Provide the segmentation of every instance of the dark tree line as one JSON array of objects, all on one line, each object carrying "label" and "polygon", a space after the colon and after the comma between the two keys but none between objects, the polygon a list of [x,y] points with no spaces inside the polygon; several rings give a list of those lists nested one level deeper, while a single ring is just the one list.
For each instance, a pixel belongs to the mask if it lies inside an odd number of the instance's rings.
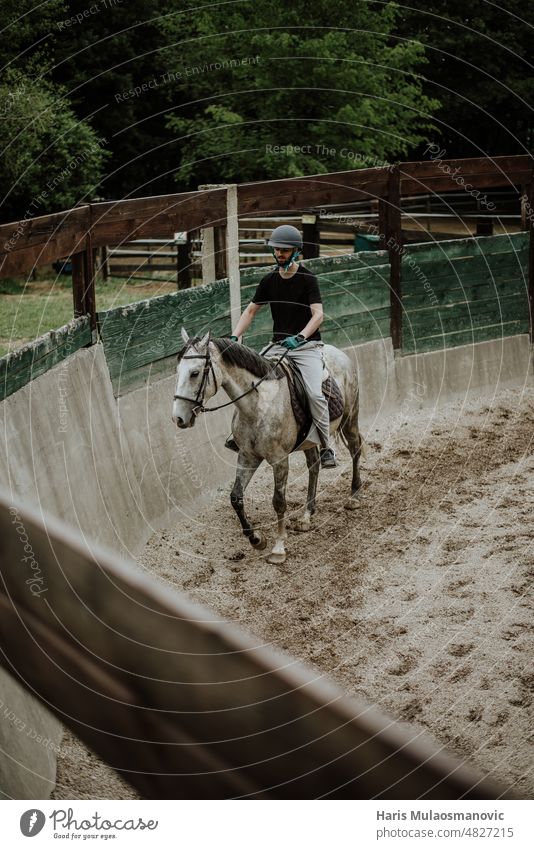
[{"label": "dark tree line", "polygon": [[533,145],[531,47],[533,12],[516,0],[509,0],[505,9],[485,0],[475,0],[468,6],[455,0],[411,0],[410,8],[387,2],[324,0],[260,3],[249,0],[236,0],[193,8],[182,0],[54,0],[40,6],[35,0],[3,0],[4,33],[0,48],[0,141],[3,153],[1,196],[3,221],[58,210],[98,197],[117,198],[180,191],[206,182],[243,181],[348,169],[419,157],[430,139],[439,143],[449,156],[492,155],[525,152]]}]

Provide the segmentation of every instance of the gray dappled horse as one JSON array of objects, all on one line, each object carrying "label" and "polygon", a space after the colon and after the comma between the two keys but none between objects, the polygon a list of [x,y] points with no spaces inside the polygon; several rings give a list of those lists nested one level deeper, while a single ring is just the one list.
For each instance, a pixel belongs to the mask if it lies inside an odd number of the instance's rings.
[{"label": "gray dappled horse", "polygon": [[[280,376],[279,366],[275,368],[273,359],[264,358],[247,346],[232,342],[227,338],[211,338],[210,332],[200,339],[190,338],[182,328],[183,349],[179,352],[172,417],[179,428],[193,427],[199,413],[221,408],[227,404],[209,408],[203,405],[222,387],[236,408],[232,428],[239,450],[236,477],[231,496],[231,502],[238,515],[244,534],[254,548],[265,549],[267,540],[263,532],[252,527],[244,509],[244,491],[263,460],[272,465],[274,476],[273,506],[278,518],[277,537],[268,561],[272,563],[283,563],[286,558],[286,500],[285,495],[289,465],[289,455],[294,449],[299,429],[293,412],[287,379]],[[359,468],[361,441],[358,425],[358,386],[357,377],[347,355],[330,345],[324,345],[324,355],[327,368],[340,387],[344,404],[343,414],[330,423],[331,434],[339,430],[342,440],[348,447],[353,463],[351,494],[345,506],[348,510],[359,506],[360,477]],[[319,448],[311,442],[302,442],[298,450],[304,450],[309,472],[307,499],[304,509],[294,527],[300,531],[309,530],[311,518],[315,511],[315,500],[319,468]]]}]

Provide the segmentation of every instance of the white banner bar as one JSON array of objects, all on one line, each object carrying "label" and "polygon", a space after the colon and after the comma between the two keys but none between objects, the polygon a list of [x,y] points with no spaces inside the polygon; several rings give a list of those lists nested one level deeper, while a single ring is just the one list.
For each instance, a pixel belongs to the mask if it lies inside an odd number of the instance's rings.
[{"label": "white banner bar", "polygon": [[[511,849],[531,849],[533,842],[534,803],[530,801],[447,802],[289,801],[96,801],[84,800],[62,801],[51,800],[31,802],[25,800],[2,802],[2,845],[10,848],[22,846],[48,847],[66,844],[158,847],[193,847],[203,849],[278,849],[302,847],[306,849],[364,849],[374,846],[390,849],[444,849],[490,846]],[[27,844],[30,837],[36,837],[35,844]]]}]

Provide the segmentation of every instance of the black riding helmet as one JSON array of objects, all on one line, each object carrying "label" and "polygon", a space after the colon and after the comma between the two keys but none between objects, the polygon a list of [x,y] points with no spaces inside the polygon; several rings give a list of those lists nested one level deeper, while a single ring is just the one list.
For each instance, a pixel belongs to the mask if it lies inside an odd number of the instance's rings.
[{"label": "black riding helmet", "polygon": [[284,248],[293,249],[290,258],[284,263],[280,262],[276,260],[278,264],[287,270],[302,251],[303,242],[301,234],[297,228],[291,225],[280,225],[274,229],[267,243],[276,259],[274,248]]}]

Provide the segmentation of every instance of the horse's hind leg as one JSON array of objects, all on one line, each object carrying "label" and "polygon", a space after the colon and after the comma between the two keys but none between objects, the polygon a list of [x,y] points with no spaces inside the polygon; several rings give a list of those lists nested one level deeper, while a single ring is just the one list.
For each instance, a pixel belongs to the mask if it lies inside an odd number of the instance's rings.
[{"label": "horse's hind leg", "polygon": [[289,461],[287,457],[273,464],[274,484],[273,507],[277,515],[278,520],[277,535],[271,554],[267,557],[267,561],[274,564],[280,564],[286,561],[286,556],[285,544],[286,536],[286,522],[285,518],[286,508],[286,499],[285,495],[289,468]]},{"label": "horse's hind leg", "polygon": [[362,440],[358,425],[358,400],[356,396],[356,401],[347,418],[342,424],[342,431],[347,443],[352,460],[353,468],[350,497],[344,505],[346,509],[357,509],[361,504],[361,481],[359,467],[359,463],[361,454]]},{"label": "horse's hind leg", "polygon": [[253,529],[247,516],[244,507],[244,492],[255,472],[263,460],[255,455],[239,452],[238,463],[235,482],[231,494],[231,502],[237,514],[243,530],[243,534],[248,538],[251,545],[261,550],[266,547],[266,537],[261,531]]},{"label": "horse's hind leg", "polygon": [[315,511],[315,502],[317,485],[319,473],[320,455],[318,446],[305,450],[306,460],[309,474],[306,504],[303,513],[296,521],[293,526],[296,531],[303,532],[310,530],[311,522],[311,518]]}]

